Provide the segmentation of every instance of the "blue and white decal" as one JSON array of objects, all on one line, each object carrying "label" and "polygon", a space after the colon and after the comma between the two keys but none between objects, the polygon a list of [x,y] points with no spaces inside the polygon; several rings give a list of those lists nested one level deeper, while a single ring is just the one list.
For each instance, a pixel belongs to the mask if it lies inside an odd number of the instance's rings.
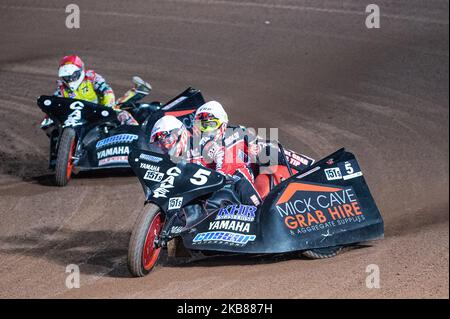
[{"label": "blue and white decal", "polygon": [[154,163],[158,163],[162,161],[163,159],[161,157],[157,157],[152,155],[144,154],[140,154],[139,159],[146,161],[152,162]]},{"label": "blue and white decal", "polygon": [[231,205],[220,209],[218,213],[217,212],[216,220],[228,219],[232,219],[242,221],[252,222],[255,218],[257,207],[256,206],[246,205]]},{"label": "blue and white decal", "polygon": [[130,143],[138,139],[138,136],[134,134],[118,134],[120,135],[115,135],[101,140],[97,142],[96,147],[97,148],[101,148],[110,145],[120,143]]},{"label": "blue and white decal", "polygon": [[231,232],[215,231],[209,232],[199,233],[195,236],[193,240],[193,244],[208,243],[218,243],[233,244],[245,246],[249,242],[256,240],[256,235],[252,235],[240,234]]}]

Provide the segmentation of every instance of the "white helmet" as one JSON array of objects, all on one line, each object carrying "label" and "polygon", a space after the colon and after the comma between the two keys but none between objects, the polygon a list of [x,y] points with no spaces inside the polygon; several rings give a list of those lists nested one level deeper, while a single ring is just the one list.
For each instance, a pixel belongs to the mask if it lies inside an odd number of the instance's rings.
[{"label": "white helmet", "polygon": [[195,118],[196,126],[203,132],[211,132],[216,130],[220,128],[224,124],[228,124],[228,116],[224,109],[220,103],[216,101],[209,101],[196,110]]},{"label": "white helmet", "polygon": [[73,91],[77,90],[80,85],[85,77],[85,72],[84,63],[81,58],[75,55],[69,55],[71,56],[66,56],[61,59],[59,66],[58,75],[65,84]]},{"label": "white helmet", "polygon": [[172,149],[175,145],[177,149],[176,153],[182,152],[187,143],[187,139],[188,135],[187,130],[183,123],[174,116],[170,115],[166,115],[159,119],[155,124],[152,130],[150,140],[151,143],[157,142],[167,150]]}]

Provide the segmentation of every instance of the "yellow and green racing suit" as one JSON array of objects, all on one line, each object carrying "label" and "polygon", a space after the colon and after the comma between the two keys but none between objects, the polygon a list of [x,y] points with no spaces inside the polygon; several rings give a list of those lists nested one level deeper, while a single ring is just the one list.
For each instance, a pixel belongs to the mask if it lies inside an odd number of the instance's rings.
[{"label": "yellow and green racing suit", "polygon": [[62,81],[58,81],[58,87],[54,94],[55,96],[72,98],[86,101],[94,103],[103,105],[109,107],[115,107],[115,96],[111,86],[108,85],[103,77],[92,70],[87,70],[86,73],[85,78],[83,81],[75,91],[71,90],[62,83]]}]

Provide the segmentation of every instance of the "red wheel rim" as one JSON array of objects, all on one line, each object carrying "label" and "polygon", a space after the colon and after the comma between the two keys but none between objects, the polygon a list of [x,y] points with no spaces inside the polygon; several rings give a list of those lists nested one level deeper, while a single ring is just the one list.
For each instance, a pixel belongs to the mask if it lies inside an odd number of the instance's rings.
[{"label": "red wheel rim", "polygon": [[156,248],[154,244],[155,240],[160,233],[162,229],[163,223],[160,212],[157,214],[153,219],[148,230],[143,249],[142,258],[143,262],[143,266],[145,270],[150,270],[155,264],[159,254],[161,248]]},{"label": "red wheel rim", "polygon": [[75,139],[73,139],[71,143],[68,159],[67,164],[66,175],[68,181],[71,178],[73,165],[73,155],[75,151]]}]

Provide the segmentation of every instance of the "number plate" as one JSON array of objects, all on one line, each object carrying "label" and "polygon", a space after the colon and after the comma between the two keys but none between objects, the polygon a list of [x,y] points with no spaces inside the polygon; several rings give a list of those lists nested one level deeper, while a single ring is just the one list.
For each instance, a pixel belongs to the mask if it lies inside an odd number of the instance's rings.
[{"label": "number plate", "polygon": [[145,180],[148,180],[156,182],[161,182],[164,176],[164,173],[161,173],[150,170],[147,170],[147,171],[144,177]]}]

